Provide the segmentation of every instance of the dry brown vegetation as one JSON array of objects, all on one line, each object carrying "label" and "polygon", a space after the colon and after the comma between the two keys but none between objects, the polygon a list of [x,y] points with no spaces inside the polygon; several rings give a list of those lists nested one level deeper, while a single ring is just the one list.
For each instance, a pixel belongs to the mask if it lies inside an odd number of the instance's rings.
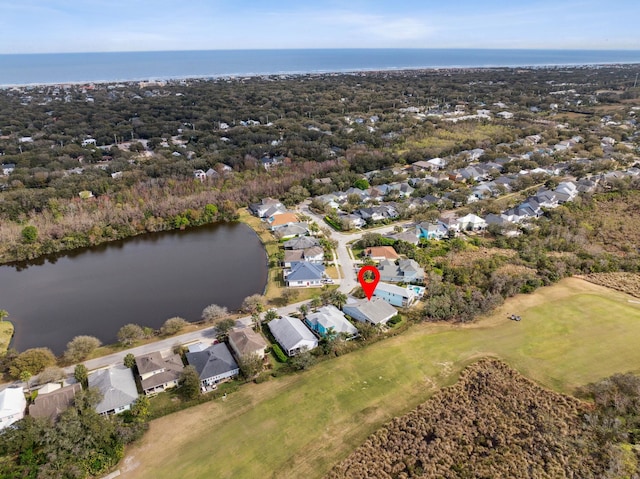
[{"label": "dry brown vegetation", "polygon": [[594,440],[591,433],[583,429],[581,416],[589,407],[576,399],[546,390],[525,378],[501,362],[494,360],[482,360],[465,369],[456,385],[438,392],[427,402],[405,416],[396,419],[372,436],[350,456],[330,472],[327,479],[350,478],[506,478],[521,477],[554,478],[575,477],[588,478],[603,477],[605,468],[590,446]]},{"label": "dry brown vegetation", "polygon": [[611,273],[596,273],[583,276],[583,278],[592,283],[620,291],[636,297],[640,298],[640,274],[635,273],[617,272],[613,272]]},{"label": "dry brown vegetation", "polygon": [[484,247],[468,247],[468,249],[461,251],[451,251],[447,254],[446,259],[449,264],[454,267],[465,266],[472,266],[475,261],[497,256],[508,258],[512,258],[517,255],[517,251],[502,248]]},{"label": "dry brown vegetation", "polygon": [[622,255],[637,251],[640,247],[640,191],[629,190],[621,194],[613,193],[593,196],[592,200],[588,202],[581,208],[573,208],[578,214],[579,225],[587,232],[591,243],[596,243],[609,252]]}]

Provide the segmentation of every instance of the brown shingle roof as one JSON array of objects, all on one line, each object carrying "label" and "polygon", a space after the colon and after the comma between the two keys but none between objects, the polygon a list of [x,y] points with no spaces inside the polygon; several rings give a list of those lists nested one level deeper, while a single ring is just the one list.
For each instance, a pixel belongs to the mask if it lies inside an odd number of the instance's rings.
[{"label": "brown shingle roof", "polygon": [[81,384],[73,384],[73,385],[61,388],[53,392],[37,396],[33,404],[29,406],[29,415],[35,418],[49,418],[54,419],[67,409],[72,405],[76,394],[81,390]]},{"label": "brown shingle roof", "polygon": [[259,350],[267,347],[266,343],[262,337],[249,328],[244,328],[244,329],[232,331],[228,336],[230,345],[240,356],[254,353]]},{"label": "brown shingle roof", "polygon": [[371,247],[366,250],[367,255],[373,258],[383,257],[387,259],[394,260],[399,258],[398,254],[393,247],[389,246],[377,246],[375,247]]}]

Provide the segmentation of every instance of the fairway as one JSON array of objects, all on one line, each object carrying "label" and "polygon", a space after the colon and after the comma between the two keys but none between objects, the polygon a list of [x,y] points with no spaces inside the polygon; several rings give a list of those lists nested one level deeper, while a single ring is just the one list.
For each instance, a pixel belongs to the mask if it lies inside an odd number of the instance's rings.
[{"label": "fairway", "polygon": [[[389,419],[407,412],[427,399],[435,387],[453,383],[462,367],[481,357],[492,356],[502,359],[533,380],[558,391],[571,393],[575,387],[617,372],[638,372],[640,361],[640,304],[628,302],[631,297],[572,277],[538,292],[510,299],[493,314],[470,325],[427,324],[416,326],[400,336],[382,341],[368,348],[317,365],[308,372],[246,387],[222,400],[212,402],[153,421],[149,431],[137,446],[128,450],[120,469],[124,478],[284,478],[319,478]],[[506,316],[511,313],[522,315],[522,322],[510,321]]]}]

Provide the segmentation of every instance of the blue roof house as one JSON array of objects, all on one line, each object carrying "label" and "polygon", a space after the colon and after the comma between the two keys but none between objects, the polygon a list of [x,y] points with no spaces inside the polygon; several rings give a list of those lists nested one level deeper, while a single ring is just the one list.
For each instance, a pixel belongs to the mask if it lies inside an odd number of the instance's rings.
[{"label": "blue roof house", "polygon": [[292,287],[305,287],[322,286],[322,280],[324,276],[325,267],[323,265],[311,263],[304,261],[292,263],[292,268],[284,273],[284,278],[287,286]]}]

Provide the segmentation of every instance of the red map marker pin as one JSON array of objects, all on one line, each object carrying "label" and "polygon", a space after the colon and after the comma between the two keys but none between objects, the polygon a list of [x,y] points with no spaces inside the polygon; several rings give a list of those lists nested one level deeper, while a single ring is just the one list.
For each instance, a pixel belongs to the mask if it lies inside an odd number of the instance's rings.
[{"label": "red map marker pin", "polygon": [[[361,268],[358,273],[358,279],[366,296],[370,301],[373,294],[380,279],[380,274],[377,268],[369,265]],[[365,273],[370,272],[373,276],[373,281],[369,281],[365,280]]]}]

